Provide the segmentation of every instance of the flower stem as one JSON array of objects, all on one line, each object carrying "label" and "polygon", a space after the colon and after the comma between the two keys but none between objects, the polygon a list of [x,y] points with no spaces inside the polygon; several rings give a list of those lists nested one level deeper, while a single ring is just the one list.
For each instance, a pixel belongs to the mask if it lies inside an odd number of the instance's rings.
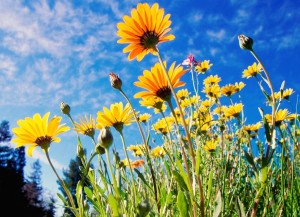
[{"label": "flower stem", "polygon": [[[192,158],[192,163],[194,170],[196,167],[196,163],[194,149],[192,144],[190,135],[186,124],[184,118],[183,112],[176,94],[174,89],[167,71],[162,59],[161,55],[158,49],[159,48],[156,48],[156,52],[160,63],[164,72],[170,88],[175,100],[177,106],[179,110],[180,115],[182,120],[182,123],[188,142],[190,154]],[[198,176],[200,175],[196,175],[196,176],[200,191],[200,204],[201,216],[205,217],[204,216],[204,208],[205,208],[204,204],[204,200],[203,189],[200,177]]]},{"label": "flower stem", "polygon": [[47,159],[51,167],[59,181],[65,192],[71,205],[72,206],[74,215],[79,217],[80,216],[77,211],[73,198],[69,190],[62,179],[60,178],[53,165],[50,159],[49,154],[47,150],[45,150],[46,156]]},{"label": "flower stem", "polygon": [[134,115],[134,117],[135,119],[140,133],[144,144],[145,145],[146,155],[147,165],[149,166],[152,180],[153,184],[154,192],[155,199],[158,210],[158,213],[160,210],[160,204],[158,199],[158,195],[157,188],[156,180],[153,168],[150,157],[150,153],[149,149],[148,142],[146,139],[139,121],[133,106],[132,105],[131,101],[129,99],[122,89],[120,88],[119,90],[124,97],[126,99],[130,106]]},{"label": "flower stem", "polygon": [[133,194],[134,192],[133,199],[133,204],[135,204],[137,194],[136,196],[136,194],[137,190],[136,192],[136,185],[134,177],[132,168],[128,155],[125,143],[124,137],[122,131],[119,131],[123,147],[123,149],[125,153],[126,157],[129,167],[132,180],[133,188]]},{"label": "flower stem", "polygon": [[109,151],[108,148],[105,148],[106,157],[109,168],[113,182],[113,187],[116,194],[116,195],[118,201],[120,199],[120,195],[116,180],[115,175],[113,172],[113,171],[109,155]]}]

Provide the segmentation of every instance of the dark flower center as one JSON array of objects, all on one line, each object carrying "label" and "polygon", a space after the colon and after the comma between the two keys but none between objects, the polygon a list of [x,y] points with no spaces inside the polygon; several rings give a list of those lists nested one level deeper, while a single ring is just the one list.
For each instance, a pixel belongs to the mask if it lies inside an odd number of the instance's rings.
[{"label": "dark flower center", "polygon": [[52,142],[52,138],[51,137],[46,135],[47,136],[44,136],[38,137],[35,141],[36,144],[38,144],[38,146],[44,147],[42,146],[47,146]]},{"label": "dark flower center", "polygon": [[171,89],[167,86],[161,88],[156,92],[156,96],[160,97],[162,100],[167,101],[170,99],[171,95]]},{"label": "dark flower center", "polygon": [[159,36],[156,32],[152,31],[148,31],[144,33],[142,37],[141,35],[140,41],[141,45],[146,49],[155,48],[156,44],[157,45],[159,41]]}]

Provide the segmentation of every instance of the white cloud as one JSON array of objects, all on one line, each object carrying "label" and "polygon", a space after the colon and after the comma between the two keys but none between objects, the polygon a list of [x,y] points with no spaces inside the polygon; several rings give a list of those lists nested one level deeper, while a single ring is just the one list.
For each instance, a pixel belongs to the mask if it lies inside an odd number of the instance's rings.
[{"label": "white cloud", "polygon": [[[44,153],[37,149],[36,148],[33,152],[33,156],[32,157],[36,159],[38,159],[45,164],[49,166],[50,166],[50,165],[45,154],[46,153]],[[67,168],[67,166],[62,164],[59,162],[52,158],[51,157],[51,161],[52,163],[54,168],[59,171],[63,171],[62,170]]]},{"label": "white cloud", "polygon": [[215,31],[210,30],[206,31],[206,33],[210,39],[211,40],[223,41],[224,40],[226,35],[226,31],[223,29],[219,29],[221,30]]}]

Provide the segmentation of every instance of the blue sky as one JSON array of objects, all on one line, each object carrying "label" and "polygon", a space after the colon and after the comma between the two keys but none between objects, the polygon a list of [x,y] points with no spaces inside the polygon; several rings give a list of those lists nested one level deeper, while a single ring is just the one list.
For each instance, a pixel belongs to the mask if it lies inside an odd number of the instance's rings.
[{"label": "blue sky", "polygon": [[[148,55],[141,63],[135,60],[128,62],[127,55],[121,52],[125,45],[117,44],[116,24],[122,21],[122,16],[129,14],[139,1],[132,0],[124,1],[86,0],[77,1],[29,0],[0,0],[0,119],[9,121],[11,128],[16,127],[16,121],[37,112],[43,114],[48,111],[53,115],[61,115],[59,107],[61,100],[66,102],[72,107],[72,115],[76,120],[85,114],[91,114],[95,117],[97,112],[104,106],[124,100],[117,92],[110,87],[108,77],[109,71],[119,75],[123,81],[124,90],[134,101],[136,105],[138,101],[132,97],[139,89],[132,85],[144,69],[149,69],[157,61],[156,57]],[[254,79],[242,79],[242,71],[255,61],[249,52],[239,49],[237,37],[240,33],[254,38],[254,49],[263,61],[271,76],[272,81],[277,92],[282,81],[286,80],[286,87],[294,89],[295,93],[291,98],[294,106],[300,90],[299,84],[300,16],[299,2],[294,0],[284,1],[275,0],[257,1],[240,1],[236,0],[226,1],[200,1],[196,0],[186,1],[181,0],[173,1],[158,1],[160,7],[165,8],[165,13],[171,13],[172,31],[176,38],[174,41],[159,45],[162,55],[170,64],[174,61],[180,63],[190,54],[194,54],[197,60],[209,59],[213,64],[210,74],[218,74],[222,79],[221,84],[242,81],[247,85],[241,95],[241,99],[246,105],[245,113],[250,123],[258,121],[259,115],[257,107],[263,105],[264,99]],[[76,141],[74,132],[62,136],[62,142],[51,146],[50,154],[59,172],[68,166],[70,160],[76,156]],[[45,187],[54,193],[57,188],[54,175],[47,163],[41,149],[36,149],[32,158],[27,158],[28,167],[37,158],[41,160],[43,169],[43,182]],[[89,151],[93,146],[87,140],[85,146]],[[65,116],[63,121],[71,125]],[[187,73],[185,80],[191,79]],[[139,138],[132,143],[140,142]],[[135,130],[133,125],[129,130]],[[155,1],[146,1],[151,4]]]}]

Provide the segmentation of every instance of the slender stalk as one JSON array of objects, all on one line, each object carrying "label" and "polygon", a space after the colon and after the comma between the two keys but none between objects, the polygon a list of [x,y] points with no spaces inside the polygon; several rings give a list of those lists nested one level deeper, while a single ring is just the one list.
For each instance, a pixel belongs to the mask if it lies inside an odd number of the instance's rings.
[{"label": "slender stalk", "polygon": [[105,150],[107,162],[109,167],[109,169],[113,182],[113,187],[115,191],[117,199],[118,200],[120,199],[120,195],[116,180],[115,175],[113,172],[112,166],[111,163],[109,154],[109,150],[106,148]]},{"label": "slender stalk", "polygon": [[146,153],[146,157],[147,165],[148,165],[150,169],[151,177],[153,183],[154,193],[155,198],[157,207],[158,209],[158,213],[160,210],[160,204],[158,198],[157,186],[156,181],[155,175],[151,161],[150,157],[150,152],[147,140],[146,139],[139,121],[133,106],[131,102],[127,96],[121,88],[118,89],[127,101],[129,104],[133,113],[140,133],[142,138],[142,140],[145,146]]},{"label": "slender stalk", "polygon": [[130,173],[131,175],[134,194],[133,199],[133,204],[135,204],[136,198],[136,186],[134,177],[132,167],[130,163],[130,162],[127,151],[124,138],[123,133],[119,131],[123,147],[123,149],[125,153],[127,161],[129,165]]},{"label": "slender stalk", "polygon": [[269,74],[264,66],[262,62],[253,49],[249,51],[251,52],[251,53],[254,57],[261,65],[263,69],[268,82],[269,83],[267,83],[271,91],[272,105],[271,103],[272,111],[272,121],[271,132],[270,139],[271,137],[271,144],[268,145],[266,155],[267,160],[269,158],[268,154],[269,156],[270,147],[274,141],[272,141],[273,140],[273,136],[275,128],[275,121],[276,103],[275,94],[274,90]]},{"label": "slender stalk", "polygon": [[[184,119],[183,112],[176,94],[172,84],[165,66],[163,63],[163,61],[159,51],[157,47],[156,50],[156,52],[160,63],[166,76],[169,86],[173,95],[181,117],[183,124],[184,131],[185,131],[188,142],[190,154],[192,159],[192,163],[194,170],[196,167],[196,163],[194,150],[189,132],[186,124]],[[196,176],[200,191],[200,204],[201,216],[204,217],[204,208],[205,208],[204,204],[204,200],[203,189],[200,177],[197,174]]]},{"label": "slender stalk", "polygon": [[69,201],[73,209],[73,211],[74,215],[79,217],[80,216],[78,212],[77,211],[72,195],[71,195],[69,190],[66,186],[64,182],[59,176],[51,161],[49,156],[49,152],[46,150],[45,149],[46,156],[49,163],[51,167],[59,181],[64,190],[67,195]]}]

